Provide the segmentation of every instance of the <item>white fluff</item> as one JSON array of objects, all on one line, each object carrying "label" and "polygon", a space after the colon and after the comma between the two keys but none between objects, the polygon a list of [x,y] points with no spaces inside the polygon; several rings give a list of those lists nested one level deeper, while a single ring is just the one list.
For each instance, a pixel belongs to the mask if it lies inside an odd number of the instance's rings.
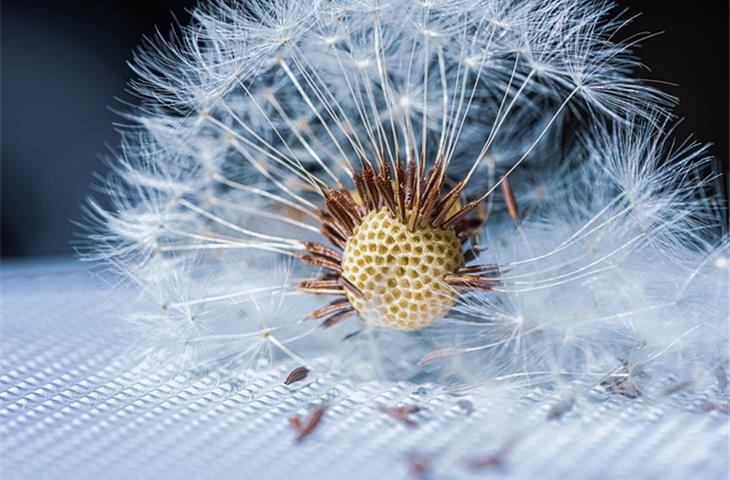
[{"label": "white fluff", "polygon": [[[325,0],[314,2],[275,0],[264,2],[212,2],[195,9],[193,23],[179,35],[148,40],[132,61],[140,107],[127,115],[133,125],[122,132],[122,146],[104,190],[114,206],[108,211],[91,201],[93,258],[107,262],[139,287],[141,300],[131,317],[144,334],[142,342],[167,358],[193,367],[223,365],[252,372],[286,356],[308,365],[313,357],[330,356],[332,367],[363,377],[428,378],[472,387],[506,381],[511,385],[579,378],[594,386],[627,365],[625,374],[654,370],[683,379],[700,379],[727,361],[729,245],[719,182],[706,147],[689,143],[675,145],[671,139],[670,97],[631,76],[640,65],[631,52],[638,39],[619,42],[624,19],[612,17],[610,2],[577,0],[524,1],[506,0]],[[448,159],[450,179],[467,179],[470,198],[487,193],[490,216],[482,232],[480,261],[498,263],[500,283],[493,292],[465,293],[453,314],[424,331],[409,334],[361,327],[351,320],[326,333],[305,316],[326,301],[296,291],[297,281],[312,276],[312,269],[286,259],[307,239],[321,239],[317,225],[318,185],[352,187],[349,166],[373,161],[376,150],[388,157],[431,162],[438,153]],[[506,213],[499,187],[503,175],[508,175],[523,216],[518,225]]]}]

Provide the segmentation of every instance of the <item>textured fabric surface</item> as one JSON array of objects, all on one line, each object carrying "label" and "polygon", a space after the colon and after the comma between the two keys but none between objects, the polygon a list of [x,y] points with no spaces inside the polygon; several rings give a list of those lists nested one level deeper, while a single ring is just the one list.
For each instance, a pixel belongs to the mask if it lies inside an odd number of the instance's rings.
[{"label": "textured fabric surface", "polygon": [[[661,401],[597,393],[574,401],[561,398],[559,390],[542,387],[525,392],[513,403],[498,402],[480,392],[456,393],[432,386],[397,383],[353,384],[330,375],[323,378],[314,376],[285,387],[282,382],[293,365],[284,365],[257,378],[222,379],[212,371],[178,375],[128,358],[128,338],[121,334],[113,315],[115,307],[129,302],[131,297],[98,281],[73,262],[38,262],[2,265],[2,357],[0,361],[0,475],[3,479],[58,478],[405,478],[422,471],[434,478],[480,478],[485,476],[519,478],[728,478],[728,416],[722,412],[728,401],[717,385],[701,390],[681,390]],[[322,403],[328,406],[317,429],[298,444],[289,418],[299,416],[306,421],[308,413]],[[383,412],[381,406],[420,406],[409,418],[411,426]]]}]

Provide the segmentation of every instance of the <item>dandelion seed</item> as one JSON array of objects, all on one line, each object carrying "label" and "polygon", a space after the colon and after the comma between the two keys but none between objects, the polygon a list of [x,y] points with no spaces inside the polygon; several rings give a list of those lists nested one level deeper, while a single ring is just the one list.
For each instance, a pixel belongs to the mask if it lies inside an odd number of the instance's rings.
[{"label": "dandelion seed", "polygon": [[417,406],[412,406],[390,407],[382,405],[378,405],[378,410],[390,416],[394,419],[409,427],[416,427],[417,424],[410,416],[422,410]]},{"label": "dandelion seed", "polygon": [[289,385],[298,381],[305,379],[309,373],[309,369],[300,366],[292,370],[288,375],[284,381],[284,385]]},{"label": "dandelion seed", "polygon": [[519,437],[512,437],[506,441],[494,452],[481,457],[472,458],[465,461],[465,464],[469,469],[477,471],[486,469],[490,469],[503,466],[506,460],[507,455],[515,448],[519,440]]},{"label": "dandelion seed", "polygon": [[599,383],[604,388],[606,392],[613,394],[619,394],[632,399],[638,398],[642,393],[636,383],[634,376],[638,373],[640,376],[640,372],[632,372],[629,367],[629,363],[624,359],[619,359],[621,363],[621,368],[617,371],[606,377]]},{"label": "dandelion seed", "polygon": [[290,418],[290,424],[297,432],[295,439],[295,443],[300,443],[310,435],[311,435],[320,423],[326,410],[325,404],[317,407],[310,413],[305,422],[303,422],[299,416]]},{"label": "dandelion seed", "polygon": [[420,367],[428,363],[439,360],[450,358],[465,352],[464,350],[455,348],[446,348],[444,349],[438,350],[430,352],[422,357],[418,363]]}]

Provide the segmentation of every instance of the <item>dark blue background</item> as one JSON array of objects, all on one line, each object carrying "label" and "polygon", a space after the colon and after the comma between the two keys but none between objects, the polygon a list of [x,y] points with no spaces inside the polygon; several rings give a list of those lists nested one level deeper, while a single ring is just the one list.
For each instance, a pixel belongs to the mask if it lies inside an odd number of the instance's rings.
[{"label": "dark blue background", "polygon": [[[70,253],[72,240],[77,229],[70,220],[80,218],[79,207],[93,182],[93,172],[104,172],[104,167],[99,155],[118,142],[111,122],[119,119],[108,108],[122,105],[113,98],[131,99],[123,90],[130,74],[125,62],[143,35],[153,34],[157,25],[166,32],[172,20],[171,12],[184,24],[190,19],[186,10],[194,1],[99,2],[3,0],[0,21],[2,56],[2,127],[1,248],[4,257]],[[715,0],[684,2],[667,1],[647,2],[623,0],[618,3],[643,14],[629,31],[666,31],[664,35],[646,42],[641,51],[642,60],[653,70],[648,76],[679,84],[665,89],[681,97],[678,114],[687,118],[679,129],[680,137],[693,132],[698,140],[716,143],[712,153],[728,162],[728,2]]]}]

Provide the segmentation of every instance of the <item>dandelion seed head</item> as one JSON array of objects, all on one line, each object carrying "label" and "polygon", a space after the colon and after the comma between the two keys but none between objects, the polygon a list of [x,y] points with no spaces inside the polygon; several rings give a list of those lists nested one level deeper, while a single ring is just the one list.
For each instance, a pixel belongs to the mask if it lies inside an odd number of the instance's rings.
[{"label": "dandelion seed head", "polygon": [[[195,8],[192,24],[178,32],[148,40],[134,55],[132,90],[140,96],[140,106],[124,116],[134,125],[122,131],[121,148],[101,189],[111,206],[92,200],[87,208],[93,259],[102,260],[140,289],[140,301],[131,321],[149,342],[192,365],[221,363],[251,373],[284,358],[305,366],[309,355],[324,354],[357,377],[430,375],[444,383],[490,385],[512,380],[519,385],[571,376],[598,379],[628,358],[647,368],[696,368],[719,363],[727,337],[727,229],[714,162],[703,144],[673,142],[669,114],[673,98],[632,75],[640,65],[633,48],[642,38],[619,39],[626,19],[614,15],[611,3],[579,0],[522,1],[502,0],[417,1],[327,0],[312,2],[276,0],[265,2],[212,2]],[[703,337],[714,341],[700,350]]]}]

